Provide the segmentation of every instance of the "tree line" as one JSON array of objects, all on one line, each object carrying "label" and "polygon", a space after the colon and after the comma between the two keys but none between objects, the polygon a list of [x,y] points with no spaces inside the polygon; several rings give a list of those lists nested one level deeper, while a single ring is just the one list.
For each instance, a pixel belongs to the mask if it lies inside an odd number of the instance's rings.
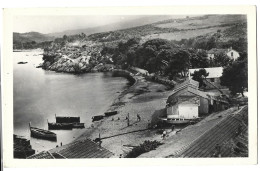
[{"label": "tree line", "polygon": [[[224,71],[221,80],[222,84],[229,87],[232,93],[242,92],[247,86],[247,52],[241,52],[239,58],[235,61],[231,59],[224,53],[215,55],[213,59],[208,59],[206,49],[186,48],[182,47],[177,44],[167,40],[163,39],[155,39],[149,40],[141,44],[140,39],[136,38],[132,38],[127,41],[123,42],[119,42],[116,46],[105,46],[101,52],[102,56],[108,56],[112,58],[114,64],[119,68],[126,69],[132,66],[141,68],[146,70],[150,73],[153,73],[167,77],[171,80],[172,79],[179,77],[179,78],[188,76],[188,69],[193,68],[224,67]],[[207,74],[204,73],[206,78]]]}]

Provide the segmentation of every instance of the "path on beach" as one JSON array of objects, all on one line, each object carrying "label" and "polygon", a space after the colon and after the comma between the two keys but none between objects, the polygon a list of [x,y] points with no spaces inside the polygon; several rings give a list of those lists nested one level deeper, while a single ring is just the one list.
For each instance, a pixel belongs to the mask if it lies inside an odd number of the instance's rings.
[{"label": "path on beach", "polygon": [[[151,117],[156,110],[162,109],[166,106],[166,101],[171,91],[166,89],[168,88],[161,84],[156,83],[147,81],[141,76],[136,76],[137,82],[125,92],[123,96],[121,96],[115,101],[114,106],[111,106],[110,110],[117,110],[119,114],[106,118],[100,121],[94,123],[94,128],[89,128],[83,135],[78,138],[79,139],[86,137],[93,139],[98,138],[99,134],[103,137],[111,137],[102,140],[102,146],[114,153],[117,157],[118,156],[125,153],[124,145],[136,146],[142,143],[146,140],[160,140],[162,135],[156,134],[156,130],[143,130],[147,129],[148,125],[151,121]],[[130,126],[127,126],[127,121],[126,117],[129,112],[129,116]],[[137,122],[137,114],[141,115],[141,120]],[[137,131],[142,130],[144,131]],[[121,136],[114,136],[119,135]]]}]

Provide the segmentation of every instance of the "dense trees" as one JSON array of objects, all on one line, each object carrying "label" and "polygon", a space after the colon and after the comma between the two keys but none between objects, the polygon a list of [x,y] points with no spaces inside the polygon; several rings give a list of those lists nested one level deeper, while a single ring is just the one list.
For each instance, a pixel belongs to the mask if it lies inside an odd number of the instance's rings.
[{"label": "dense trees", "polygon": [[[139,67],[147,70],[151,73],[155,73],[167,76],[171,79],[176,76],[184,77],[187,76],[189,68],[201,68],[227,66],[231,64],[232,60],[225,54],[216,54],[214,59],[209,60],[207,55],[206,50],[200,49],[197,50],[192,48],[181,48],[172,42],[162,39],[155,39],[149,40],[140,45],[139,39],[130,39],[127,41],[118,43],[118,45],[113,47],[104,47],[100,54],[105,55],[110,55],[116,65],[125,68],[132,66]],[[215,40],[209,40],[215,43]]]},{"label": "dense trees", "polygon": [[200,50],[196,52],[197,51],[193,50],[192,49],[190,58],[191,68],[205,68],[209,66],[209,62],[206,51],[204,50]]},{"label": "dense trees", "polygon": [[239,58],[230,65],[224,68],[222,77],[220,77],[221,83],[221,85],[226,86],[228,87],[231,92],[231,94],[236,95],[234,94],[241,93],[244,97],[243,93],[244,89],[248,87],[248,71],[247,58],[243,57],[241,58]]},{"label": "dense trees", "polygon": [[195,72],[191,75],[193,76],[192,79],[199,82],[199,87],[205,86],[205,83],[203,82],[204,78],[205,78],[210,74],[208,73],[207,73],[205,69],[201,69],[198,71],[193,71]]}]

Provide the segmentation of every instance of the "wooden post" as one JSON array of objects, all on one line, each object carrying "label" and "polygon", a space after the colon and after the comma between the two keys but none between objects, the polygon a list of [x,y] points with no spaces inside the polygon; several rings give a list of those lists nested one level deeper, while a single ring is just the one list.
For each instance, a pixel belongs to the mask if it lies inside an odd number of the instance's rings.
[{"label": "wooden post", "polygon": [[129,112],[128,114],[127,125],[128,126],[130,125],[129,121],[130,122],[129,116]]}]

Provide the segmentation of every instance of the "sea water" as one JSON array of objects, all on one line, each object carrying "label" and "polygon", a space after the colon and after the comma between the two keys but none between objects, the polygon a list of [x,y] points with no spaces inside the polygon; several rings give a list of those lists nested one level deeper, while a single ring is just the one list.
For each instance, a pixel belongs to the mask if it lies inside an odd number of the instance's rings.
[{"label": "sea water", "polygon": [[[35,68],[42,62],[42,51],[24,51],[20,52],[13,52],[13,118],[14,134],[24,137],[31,140],[32,148],[38,152],[56,147],[56,145],[65,144],[71,142],[90,127],[92,120],[91,121],[92,116],[103,114],[109,107],[117,97],[127,86],[128,81],[124,78],[117,77],[113,77],[109,74],[103,73],[89,73],[78,75],[63,73],[57,73],[53,71],[46,71],[40,68]],[[85,129],[61,130],[53,130],[57,135],[57,142],[53,142],[45,140],[37,139],[30,137],[29,122],[31,122],[31,126],[46,129],[48,129],[47,119],[50,122],[55,122],[55,114],[58,116],[79,116],[82,123],[85,123]],[[29,62],[25,64],[18,64],[18,62]]]}]

